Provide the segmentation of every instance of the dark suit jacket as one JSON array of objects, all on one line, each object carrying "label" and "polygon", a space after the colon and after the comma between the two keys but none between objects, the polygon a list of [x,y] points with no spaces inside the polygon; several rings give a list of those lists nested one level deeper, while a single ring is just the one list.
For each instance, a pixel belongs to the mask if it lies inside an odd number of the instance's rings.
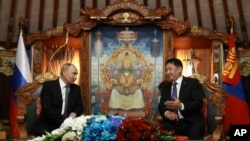
[{"label": "dark suit jacket", "polygon": [[[44,82],[43,87],[40,98],[41,98],[41,102],[42,110],[40,115],[37,119],[32,129],[34,133],[32,134],[36,135],[38,131],[34,131],[39,128],[39,130],[44,128],[48,131],[58,128],[64,120],[66,118],[61,114],[62,108],[62,95],[60,86],[59,81],[59,79],[52,81]],[[71,84],[70,87],[68,106],[68,112],[69,110],[68,116],[71,112],[75,112],[78,116],[82,114],[83,112],[83,107],[81,95],[81,91],[79,86],[75,84]]]},{"label": "dark suit jacket", "polygon": [[[180,110],[181,113],[184,117],[186,119],[193,122],[198,121],[196,120],[204,121],[204,117],[201,111],[201,108],[203,103],[203,99],[205,96],[202,86],[200,84],[197,79],[183,77],[182,83],[180,89],[179,95],[179,99],[184,105],[184,110]],[[170,83],[166,83],[161,89],[161,98],[158,107],[159,112],[163,118],[163,121],[169,121],[164,115],[165,111],[169,110],[171,111],[169,108],[168,110],[164,104],[167,100],[171,101],[171,90],[172,82],[168,82]]]}]

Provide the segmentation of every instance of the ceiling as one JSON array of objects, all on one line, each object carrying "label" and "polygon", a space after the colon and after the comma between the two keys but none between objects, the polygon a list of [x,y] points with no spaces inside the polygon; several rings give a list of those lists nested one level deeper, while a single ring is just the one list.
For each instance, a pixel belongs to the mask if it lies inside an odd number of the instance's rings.
[{"label": "ceiling", "polygon": [[102,9],[107,5],[111,4],[117,1],[135,1],[144,4],[147,8],[152,9],[158,7],[166,7],[172,9],[172,14],[180,20],[178,21],[189,21],[191,26],[197,26],[207,28],[211,30],[228,33],[229,31],[229,19],[232,15],[235,21],[235,30],[238,34],[237,42],[238,42],[247,49],[249,47],[250,31],[250,0],[7,0],[0,0],[0,46],[8,48],[6,43],[16,43],[19,30],[18,22],[21,16],[25,19],[26,33],[33,33],[55,27],[62,26],[65,22],[72,23],[76,18],[80,16],[80,9],[87,7]]}]

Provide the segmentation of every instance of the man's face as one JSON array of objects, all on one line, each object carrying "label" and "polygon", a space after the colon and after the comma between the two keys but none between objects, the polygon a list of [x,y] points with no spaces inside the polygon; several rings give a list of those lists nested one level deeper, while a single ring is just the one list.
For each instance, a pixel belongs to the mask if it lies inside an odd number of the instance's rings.
[{"label": "man's face", "polygon": [[169,80],[174,81],[175,81],[180,77],[182,72],[182,68],[174,65],[175,64],[169,63],[165,66],[166,70],[166,73],[169,79]]},{"label": "man's face", "polygon": [[78,72],[76,67],[75,66],[71,66],[68,68],[69,69],[63,72],[63,76],[66,82],[64,83],[69,84],[70,84],[74,83],[77,78]]}]

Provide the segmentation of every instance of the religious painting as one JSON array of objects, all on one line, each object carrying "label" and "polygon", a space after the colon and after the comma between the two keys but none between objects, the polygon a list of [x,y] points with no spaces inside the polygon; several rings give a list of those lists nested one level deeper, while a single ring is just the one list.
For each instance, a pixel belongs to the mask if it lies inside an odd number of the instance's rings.
[{"label": "religious painting", "polygon": [[241,74],[244,76],[248,76],[250,73],[250,51],[249,49],[247,50],[239,50],[238,55],[239,53],[239,63],[241,71]]},{"label": "religious painting", "polygon": [[126,27],[100,26],[92,31],[91,42],[92,49],[91,86],[91,91],[92,97],[91,101],[92,105],[92,113],[102,112],[103,113],[126,115],[130,114],[130,116],[143,116],[152,115],[157,109],[159,93],[158,86],[163,78],[163,68],[162,39],[163,34],[160,28],[153,26]]},{"label": "religious painting", "polygon": [[0,50],[0,72],[6,74],[4,75],[9,76],[13,74],[13,71],[15,59],[15,51],[12,51]]}]

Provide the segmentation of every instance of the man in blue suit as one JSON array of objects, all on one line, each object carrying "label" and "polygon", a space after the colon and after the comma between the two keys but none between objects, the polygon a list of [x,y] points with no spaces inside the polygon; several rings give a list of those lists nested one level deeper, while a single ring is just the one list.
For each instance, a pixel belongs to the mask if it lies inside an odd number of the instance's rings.
[{"label": "man in blue suit", "polygon": [[[188,136],[190,140],[203,140],[203,136],[205,132],[205,119],[201,111],[203,103],[203,99],[205,95],[201,85],[200,84],[197,79],[190,78],[182,76],[183,64],[178,58],[172,58],[167,60],[165,64],[166,72],[169,82],[161,87],[161,98],[158,107],[159,112],[163,118],[163,125],[164,129],[169,130],[174,130],[177,135],[181,135]],[[174,86],[174,83],[176,83],[176,90],[173,90]],[[176,91],[177,96],[173,96],[174,92],[172,91]]]},{"label": "man in blue suit", "polygon": [[42,108],[41,113],[32,127],[31,132],[32,135],[36,136],[40,136],[46,132],[44,131],[50,132],[55,129],[59,128],[63,121],[68,117],[72,117],[74,118],[81,115],[83,112],[83,107],[80,87],[74,83],[77,78],[78,72],[76,66],[70,63],[67,63],[62,66],[60,75],[59,79],[51,81],[44,82],[40,97],[41,99],[41,104]]}]

